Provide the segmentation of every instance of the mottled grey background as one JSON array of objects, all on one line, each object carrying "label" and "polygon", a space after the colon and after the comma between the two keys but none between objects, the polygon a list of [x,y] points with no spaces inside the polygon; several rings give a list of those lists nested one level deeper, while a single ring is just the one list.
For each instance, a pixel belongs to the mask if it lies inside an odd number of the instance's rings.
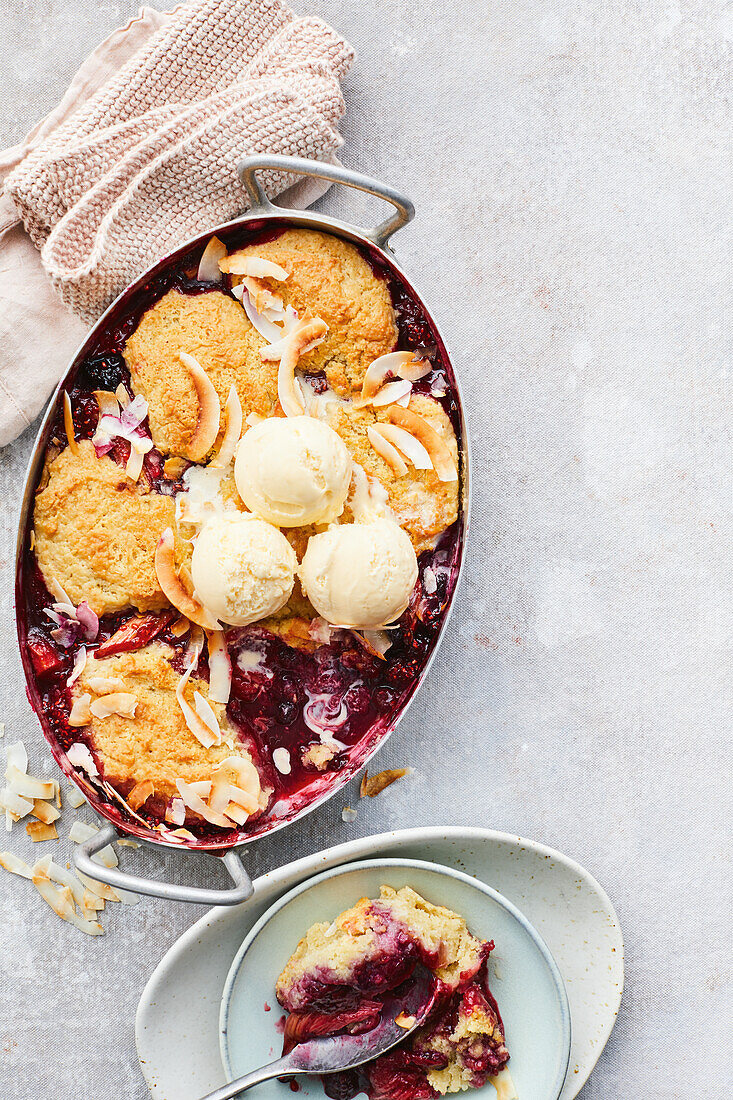
[{"label": "mottled grey background", "polygon": [[[731,70],[733,6],[729,0],[472,0],[440,2],[308,0],[297,7],[327,17],[357,46],[360,61],[346,83],[345,163],[401,186],[414,200],[419,215],[395,246],[442,324],[462,376],[475,446],[474,522],[466,581],[440,659],[409,718],[378,760],[382,766],[410,763],[417,774],[360,808],[354,825],[341,823],[342,798],[250,853],[254,871],[347,838],[393,827],[438,823],[484,825],[523,834],[564,850],[596,873],[617,906],[627,941],[627,982],[620,1020],[582,1099],[729,1097],[729,861],[732,596],[731,575]],[[0,884],[0,1092],[17,1100],[117,1097],[145,1100],[133,1044],[133,1013],[145,980],[166,949],[200,913],[154,901],[106,915],[107,936],[90,942],[42,908],[26,883],[4,875]],[[4,0],[0,17],[4,104],[0,141],[13,142],[52,107],[85,54],[136,8],[124,0]],[[24,737],[39,771],[53,771],[25,697],[13,639],[12,566],[15,514],[32,434],[0,453],[4,526],[0,529],[1,711],[9,739]],[[322,203],[327,211],[357,217],[363,199],[331,193]],[[18,828],[8,844],[25,853],[26,835]]]}]

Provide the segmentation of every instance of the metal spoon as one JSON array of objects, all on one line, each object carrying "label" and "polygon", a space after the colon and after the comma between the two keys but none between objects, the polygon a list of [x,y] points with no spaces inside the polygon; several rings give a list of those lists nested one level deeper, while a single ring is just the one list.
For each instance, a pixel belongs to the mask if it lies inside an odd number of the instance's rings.
[{"label": "metal spoon", "polygon": [[313,1039],[298,1045],[287,1055],[247,1074],[208,1094],[201,1100],[230,1100],[251,1087],[272,1078],[299,1074],[312,1075],[328,1074],[353,1069],[389,1051],[423,1023],[433,1006],[435,999],[435,986],[433,977],[423,966],[417,966],[408,992],[385,999],[380,1022],[370,1031],[357,1035],[343,1035]]}]

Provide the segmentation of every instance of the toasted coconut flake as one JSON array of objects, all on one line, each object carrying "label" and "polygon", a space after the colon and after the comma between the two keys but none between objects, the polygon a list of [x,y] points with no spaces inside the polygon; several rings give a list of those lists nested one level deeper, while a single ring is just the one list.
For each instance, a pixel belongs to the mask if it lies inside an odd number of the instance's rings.
[{"label": "toasted coconut flake", "polygon": [[193,790],[191,785],[178,778],[175,782],[180,796],[186,806],[210,823],[223,828],[231,829],[231,823],[223,814],[212,811],[198,794]]},{"label": "toasted coconut flake", "polygon": [[30,799],[52,799],[55,794],[55,781],[44,781],[30,775],[19,769],[13,764],[9,764],[5,773],[8,783],[8,788],[11,793]]},{"label": "toasted coconut flake", "polygon": [[87,658],[87,648],[83,645],[79,648],[72,671],[66,682],[68,687],[74,684],[82,673],[86,664]]},{"label": "toasted coconut flake", "polygon": [[34,799],[33,804],[32,815],[45,824],[50,824],[60,818],[60,810],[53,805],[42,799]]},{"label": "toasted coconut flake", "polygon": [[242,281],[245,289],[258,313],[268,321],[278,323],[284,319],[284,304],[282,298],[274,294],[260,278],[244,277]]},{"label": "toasted coconut flake", "polygon": [[191,628],[191,624],[185,616],[181,616],[171,625],[170,630],[173,637],[180,638],[186,635]]},{"label": "toasted coconut flake", "polygon": [[80,880],[95,897],[105,900],[119,903],[121,899],[118,893],[108,884],[91,878],[77,869],[77,874]]},{"label": "toasted coconut flake", "polygon": [[218,720],[214,711],[207,699],[197,690],[194,693],[194,704],[195,710],[199,717],[208,727],[219,741],[221,740],[221,732]]},{"label": "toasted coconut flake", "polygon": [[64,589],[54,576],[47,584],[48,589],[52,594],[56,602],[63,605],[66,612],[70,614],[75,614],[75,608],[70,598]]},{"label": "toasted coconut flake", "polygon": [[170,800],[165,812],[165,820],[170,823],[179,826],[184,825],[186,805],[180,797],[175,797]]},{"label": "toasted coconut flake", "polygon": [[406,364],[414,360],[413,352],[399,351],[386,354],[375,359],[370,365],[366,372],[363,380],[361,397],[363,402],[370,402],[382,387],[389,377],[398,375],[400,368],[404,368]]},{"label": "toasted coconut flake", "polygon": [[372,407],[384,407],[410,397],[412,389],[412,383],[409,381],[399,380],[386,383],[380,389],[374,396],[371,401]]},{"label": "toasted coconut flake", "polygon": [[164,825],[159,825],[159,831],[170,838],[174,838],[176,843],[182,843],[186,841],[194,841],[197,839],[187,828],[177,828],[173,830],[166,829]]},{"label": "toasted coconut flake", "polygon": [[305,402],[298,382],[295,377],[294,371],[297,363],[297,355],[292,351],[286,351],[281,360],[278,370],[278,399],[285,415],[289,417],[305,415]]},{"label": "toasted coconut flake", "polygon": [[39,861],[33,868],[32,880],[33,884],[46,902],[61,919],[69,922],[86,934],[94,936],[103,934],[103,928],[96,922],[90,921],[78,915],[74,908],[72,890],[67,886],[58,888],[53,885],[47,871],[47,866],[43,866],[43,861]]},{"label": "toasted coconut flake", "polygon": [[230,802],[225,806],[223,813],[235,823],[240,826],[245,825],[249,817],[248,812],[241,806],[234,802]]},{"label": "toasted coconut flake", "polygon": [[94,675],[87,678],[87,683],[93,693],[100,696],[108,695],[114,692],[124,692],[127,690],[126,685],[121,677]]},{"label": "toasted coconut flake", "polygon": [[232,681],[231,661],[226,645],[223,631],[209,631],[206,636],[208,644],[209,660],[209,700],[226,705],[229,701]]},{"label": "toasted coconut flake", "polygon": [[78,788],[75,787],[68,790],[66,796],[70,806],[75,809],[80,808],[87,801],[85,797]]},{"label": "toasted coconut flake", "polygon": [[433,368],[430,359],[418,357],[417,351],[411,360],[405,361],[396,368],[395,372],[400,378],[414,382],[418,381],[427,376]]},{"label": "toasted coconut flake", "polygon": [[84,888],[82,899],[82,907],[84,914],[88,917],[90,913],[104,910],[106,904],[104,899],[94,895],[88,888]]},{"label": "toasted coconut flake", "polygon": [[216,236],[212,236],[203,252],[198,266],[197,277],[198,281],[218,283],[222,282],[222,272],[220,265],[227,255],[226,245]]},{"label": "toasted coconut flake", "polygon": [[496,1100],[518,1100],[518,1094],[508,1067],[504,1067],[499,1074],[488,1078],[490,1082],[494,1087],[496,1091]]},{"label": "toasted coconut flake", "polygon": [[367,649],[375,656],[386,661],[386,654],[391,647],[392,641],[387,631],[383,630],[364,630],[352,632],[359,636]]},{"label": "toasted coconut flake", "polygon": [[114,692],[119,691],[128,691],[127,686],[120,676],[88,676],[87,682],[91,690],[97,695],[110,695]]},{"label": "toasted coconut flake", "polygon": [[0,807],[12,816],[14,821],[20,820],[32,811],[34,803],[32,799],[28,799],[20,795],[14,794],[6,787],[0,793]]},{"label": "toasted coconut flake", "polygon": [[83,884],[79,881],[71,871],[64,867],[58,865],[46,857],[44,860],[44,866],[49,877],[53,881],[61,885],[69,888],[75,902],[79,907],[83,907],[84,889]]},{"label": "toasted coconut flake", "polygon": [[[377,426],[379,434],[401,452],[412,464],[418,470],[426,470],[434,468],[429,454],[422,442],[404,428],[392,423],[381,423]],[[402,412],[407,410],[390,410],[396,412]]]},{"label": "toasted coconut flake", "polygon": [[416,1017],[413,1015],[408,1015],[401,1011],[395,1018],[395,1023],[400,1027],[406,1030],[410,1030],[416,1023]]},{"label": "toasted coconut flake", "polygon": [[271,345],[279,341],[283,334],[281,329],[256,308],[255,302],[244,283],[232,291],[240,300],[248,319],[259,335]]},{"label": "toasted coconut flake", "polygon": [[202,651],[205,637],[205,631],[199,626],[195,624],[191,627],[190,637],[186,647],[185,658],[185,667],[196,670],[198,666],[198,662]]},{"label": "toasted coconut flake", "polygon": [[298,351],[296,359],[312,350],[322,342],[328,331],[328,325],[319,317],[297,320],[297,315],[294,323],[289,326],[285,336],[279,329],[277,339],[259,351],[263,361],[274,361],[281,360],[288,350],[293,347],[297,347]]},{"label": "toasted coconut flake", "polygon": [[33,842],[39,842],[58,839],[58,833],[54,823],[47,824],[41,821],[35,821],[26,825],[26,832]]},{"label": "toasted coconut flake", "polygon": [[91,695],[86,693],[74,699],[72,705],[68,721],[69,726],[74,727],[81,727],[90,723],[92,718],[90,706],[91,700]]},{"label": "toasted coconut flake", "polygon": [[80,844],[86,842],[98,832],[98,826],[89,824],[79,821],[74,821],[69,832],[69,839],[76,844]]},{"label": "toasted coconut flake", "polygon": [[199,404],[199,413],[196,427],[188,447],[187,457],[196,462],[201,461],[212,448],[218,436],[221,411],[218,395],[210,378],[196,359],[190,354],[184,352],[179,354],[179,359],[189,372],[195,388]]},{"label": "toasted coconut flake", "polygon": [[390,785],[399,779],[409,774],[410,769],[406,768],[399,769],[387,769],[379,772],[372,776],[369,776],[368,771],[365,771],[360,787],[360,797],[375,797]]},{"label": "toasted coconut flake", "polygon": [[408,473],[407,465],[397,449],[384,436],[381,430],[382,425],[376,424],[368,428],[367,435],[370,443],[375,451],[387,464],[398,478]]},{"label": "toasted coconut flake", "polygon": [[143,469],[144,459],[144,455],[131,446],[130,454],[126,463],[125,469],[127,474],[133,482],[137,482]]},{"label": "toasted coconut flake", "polygon": [[120,404],[117,395],[111,391],[95,390],[93,393],[99,407],[100,417],[107,415],[119,418],[121,413]]},{"label": "toasted coconut flake", "polygon": [[352,823],[358,817],[357,810],[349,806],[345,806],[342,810],[341,814],[342,820],[346,823]]},{"label": "toasted coconut flake", "polygon": [[321,318],[317,317],[300,322],[285,339],[285,346],[278,371],[278,398],[286,416],[296,416],[303,415],[305,411],[305,404],[302,393],[296,381],[294,372],[300,356],[310,350],[323,340],[329,328]]},{"label": "toasted coconut flake", "polygon": [[115,394],[119,402],[122,409],[126,409],[131,403],[131,399],[123,382],[122,382],[116,387]]},{"label": "toasted coconut flake", "polygon": [[284,775],[289,775],[292,769],[290,753],[285,747],[278,747],[273,751],[272,756],[273,762],[277,770]]},{"label": "toasted coconut flake", "polygon": [[116,840],[115,842],[118,846],[123,847],[127,847],[137,849],[141,846],[139,842],[132,840],[128,838],[123,837]]},{"label": "toasted coconut flake", "polygon": [[131,809],[138,810],[154,793],[154,786],[151,780],[144,780],[134,786],[128,794],[126,800]]},{"label": "toasted coconut flake", "polygon": [[87,745],[81,743],[73,743],[67,751],[67,758],[69,762],[73,767],[83,769],[93,779],[98,777],[99,773],[91,752]]},{"label": "toasted coconut flake", "polygon": [[245,256],[233,255],[219,263],[221,271],[229,274],[247,276],[255,278],[269,278],[279,281],[286,281],[290,274],[282,267],[276,263],[261,257],[249,255]]},{"label": "toasted coconut flake", "polygon": [[243,410],[235,387],[231,385],[225,406],[226,418],[226,427],[218,453],[209,466],[215,468],[227,468],[233,461],[238,443],[241,437],[243,424]]},{"label": "toasted coconut flake", "polygon": [[197,795],[203,799],[208,800],[211,793],[212,785],[212,780],[201,780],[197,781],[194,781],[188,784],[189,788]]},{"label": "toasted coconut flake", "polygon": [[116,715],[130,719],[134,718],[137,704],[137,696],[128,692],[115,692],[96,699],[90,704],[91,714],[100,719],[104,719],[112,715]]},{"label": "toasted coconut flake", "polygon": [[11,853],[7,852],[0,852],[0,866],[7,871],[29,880],[32,880],[32,868],[23,860]]},{"label": "toasted coconut flake", "polygon": [[205,749],[221,743],[221,732],[217,735],[191,706],[185,698],[184,691],[193,670],[193,666],[189,666],[186,671],[180,679],[176,688],[176,697],[189,729]]},{"label": "toasted coconut flake", "polygon": [[257,413],[251,412],[245,419],[246,424],[251,427],[255,426],[260,423],[266,418]]},{"label": "toasted coconut flake", "polygon": [[98,863],[103,866],[109,868],[113,868],[118,866],[118,857],[111,845],[106,845],[92,856],[93,861]]},{"label": "toasted coconut flake", "polygon": [[217,619],[196,599],[188,593],[175,568],[174,545],[174,536],[171,528],[166,528],[162,533],[156,548],[154,561],[157,578],[166,597],[177,610],[191,621],[208,630],[219,630],[220,625]]},{"label": "toasted coconut flake", "polygon": [[63,407],[64,425],[67,436],[68,445],[73,455],[78,456],[80,452],[78,444],[76,440],[70,397],[68,392],[64,391],[63,400]]},{"label": "toasted coconut flake", "polygon": [[458,477],[456,465],[447,445],[435,429],[422,417],[408,409],[391,408],[388,413],[389,420],[394,424],[404,429],[419,441],[430,456],[431,464],[435,469],[439,479],[444,482],[456,481]]}]

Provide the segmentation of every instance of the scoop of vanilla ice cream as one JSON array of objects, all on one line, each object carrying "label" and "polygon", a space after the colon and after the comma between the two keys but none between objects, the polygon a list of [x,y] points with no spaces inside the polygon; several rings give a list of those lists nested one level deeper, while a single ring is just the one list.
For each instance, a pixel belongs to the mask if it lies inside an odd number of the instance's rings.
[{"label": "scoop of vanilla ice cream", "polygon": [[236,513],[225,513],[208,520],[196,538],[192,557],[191,570],[196,596],[219,620],[229,625],[244,626],[277,612],[288,600],[292,591],[297,563],[296,555],[285,537],[276,527],[254,516]]},{"label": "scoop of vanilla ice cream", "polygon": [[323,421],[307,416],[292,417],[271,417],[250,428],[240,442],[235,463],[235,479],[239,495],[251,511],[278,526],[296,527],[314,523],[333,522],[342,512],[350,485],[352,465],[350,453],[339,435]]},{"label": "scoop of vanilla ice cream", "polygon": [[417,558],[409,537],[397,523],[388,519],[377,519],[370,522],[338,525],[310,538],[299,572],[302,585],[310,601],[321,616],[333,624],[373,629],[392,622],[405,610],[418,576]]}]

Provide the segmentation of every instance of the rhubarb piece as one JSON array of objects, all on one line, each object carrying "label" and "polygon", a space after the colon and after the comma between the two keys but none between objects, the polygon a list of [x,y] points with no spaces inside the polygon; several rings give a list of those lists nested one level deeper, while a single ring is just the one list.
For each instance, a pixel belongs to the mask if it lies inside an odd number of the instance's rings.
[{"label": "rhubarb piece", "polygon": [[49,676],[62,670],[64,666],[64,659],[53,644],[38,630],[33,629],[29,633],[27,639],[27,645],[35,673],[39,678]]},{"label": "rhubarb piece", "polygon": [[159,613],[148,613],[133,617],[119,627],[117,631],[94,651],[94,657],[100,659],[124,652],[140,649],[151,641],[169,625],[177,616],[175,610],[166,610]]}]

